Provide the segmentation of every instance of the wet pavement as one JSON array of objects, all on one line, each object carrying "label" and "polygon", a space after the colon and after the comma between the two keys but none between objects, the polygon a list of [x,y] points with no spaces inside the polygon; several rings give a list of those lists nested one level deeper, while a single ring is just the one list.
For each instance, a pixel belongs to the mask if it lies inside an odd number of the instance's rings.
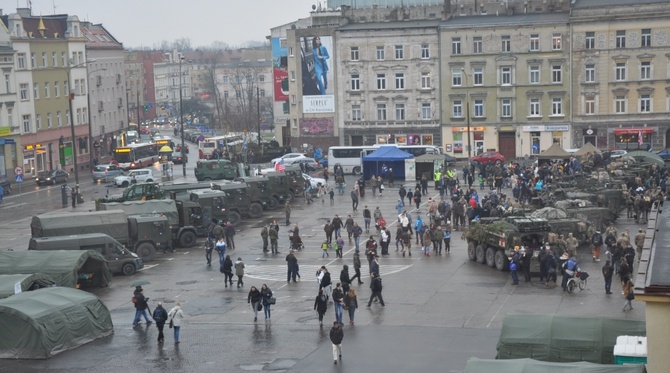
[{"label": "wet pavement", "polygon": [[[586,290],[569,295],[558,289],[548,289],[536,280],[513,287],[508,274],[469,260],[459,231],[452,236],[452,251],[448,255],[424,257],[417,246],[413,246],[414,256],[405,258],[394,252],[396,246],[390,245],[391,256],[380,259],[386,308],[374,303],[370,309],[365,307],[370,294],[365,257],[361,257],[365,284],[357,286],[359,306],[354,327],[349,325],[346,310],[344,316],[343,362],[333,365],[328,330],[335,318],[330,304],[321,329],[313,305],[318,288],[315,270],[325,264],[330,270],[335,284],[343,264],[348,264],[353,275],[353,245],[346,245],[344,259],[336,259],[334,253],[323,259],[319,245],[324,240],[323,223],[337,214],[344,218],[350,213],[362,226],[362,210],[367,203],[372,211],[378,205],[389,223],[395,221],[398,183],[395,188],[388,188],[382,197],[373,197],[369,191],[361,201],[358,212],[352,214],[349,194],[337,195],[335,205],[319,202],[307,206],[301,197],[294,202],[291,222],[299,224],[306,249],[296,253],[300,265],[301,281],[296,284],[286,284],[286,261],[288,235],[283,210],[267,211],[262,219],[243,222],[235,238],[237,249],[229,252],[234,258],[241,257],[247,266],[243,288],[223,286],[223,276],[215,265],[207,267],[201,245],[162,255],[133,277],[115,276],[110,287],[91,289],[110,309],[115,327],[113,335],[42,361],[0,360],[0,372],[233,372],[266,371],[288,372],[387,371],[417,371],[422,368],[431,371],[462,372],[469,357],[494,358],[496,344],[504,317],[508,314],[541,314],[622,317],[645,320],[645,305],[635,301],[633,312],[621,313],[624,301],[615,283],[612,295],[605,295],[600,267],[605,263],[592,263],[589,249],[581,248],[578,254],[581,267],[591,274]],[[132,328],[133,308],[131,282],[141,278],[151,281],[144,288],[152,310],[159,300],[168,311],[179,300],[186,315],[186,323],[182,328],[180,345],[174,345],[171,331],[166,327],[165,345],[156,344],[157,331],[154,325]],[[11,220],[0,206],[0,233],[4,247],[27,247],[31,208],[23,209]],[[267,323],[259,312],[259,322],[253,322],[253,314],[246,301],[249,287],[265,283],[272,289],[278,301]],[[259,227],[273,219],[280,222],[280,255],[263,255]],[[634,236],[638,227],[633,220],[623,218],[618,221],[619,230],[629,227]],[[91,201],[76,210],[94,209]],[[353,185],[353,177],[347,176],[348,185]]]}]

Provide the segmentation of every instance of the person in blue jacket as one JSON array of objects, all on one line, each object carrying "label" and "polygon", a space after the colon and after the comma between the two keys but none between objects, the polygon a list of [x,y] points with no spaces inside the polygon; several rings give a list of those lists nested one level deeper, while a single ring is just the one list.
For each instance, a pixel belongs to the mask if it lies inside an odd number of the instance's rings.
[{"label": "person in blue jacket", "polygon": [[321,40],[319,36],[312,38],[313,49],[314,67],[317,85],[321,94],[325,96],[328,85],[327,77],[328,67],[327,60],[329,59],[329,55],[327,49],[321,44]]}]

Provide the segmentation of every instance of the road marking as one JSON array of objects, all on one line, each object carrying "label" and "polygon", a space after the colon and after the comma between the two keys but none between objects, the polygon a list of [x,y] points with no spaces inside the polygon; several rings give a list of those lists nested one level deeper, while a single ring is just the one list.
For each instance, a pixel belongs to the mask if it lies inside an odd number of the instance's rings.
[{"label": "road marking", "polygon": [[[254,279],[278,282],[286,280],[287,274],[287,265],[247,265],[245,268],[245,277],[255,278]],[[316,274],[316,271],[320,269],[321,265],[309,264],[311,265],[300,265],[299,270],[300,274],[305,276],[307,282],[313,281],[316,282],[316,276],[311,274]],[[414,263],[406,265],[389,265],[381,264],[380,269],[381,275],[384,276],[394,274],[410,268]],[[362,274],[362,277],[369,277],[369,274]]]},{"label": "road marking", "polygon": [[150,265],[146,265],[141,269],[138,271],[142,271],[153,268],[158,266],[158,264],[154,264]]}]

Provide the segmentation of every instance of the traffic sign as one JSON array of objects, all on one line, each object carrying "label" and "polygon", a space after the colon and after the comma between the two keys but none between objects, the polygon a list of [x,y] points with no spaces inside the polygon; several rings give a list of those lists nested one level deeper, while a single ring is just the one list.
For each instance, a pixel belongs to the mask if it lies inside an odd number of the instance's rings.
[{"label": "traffic sign", "polygon": [[23,169],[21,167],[17,166],[18,167],[15,167],[14,171],[15,175],[23,175]]},{"label": "traffic sign", "polygon": [[15,181],[18,183],[22,183],[23,181],[23,176],[19,174],[17,174],[15,178]]}]

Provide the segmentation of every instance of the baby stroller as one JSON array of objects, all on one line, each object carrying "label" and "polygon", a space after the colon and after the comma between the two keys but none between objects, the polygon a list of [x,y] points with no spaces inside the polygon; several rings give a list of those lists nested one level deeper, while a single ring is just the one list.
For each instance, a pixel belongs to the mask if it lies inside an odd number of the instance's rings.
[{"label": "baby stroller", "polygon": [[289,237],[290,245],[289,249],[292,250],[301,250],[304,248],[304,244],[299,236],[296,240],[298,242],[294,242],[293,235],[293,230],[289,230]]}]

